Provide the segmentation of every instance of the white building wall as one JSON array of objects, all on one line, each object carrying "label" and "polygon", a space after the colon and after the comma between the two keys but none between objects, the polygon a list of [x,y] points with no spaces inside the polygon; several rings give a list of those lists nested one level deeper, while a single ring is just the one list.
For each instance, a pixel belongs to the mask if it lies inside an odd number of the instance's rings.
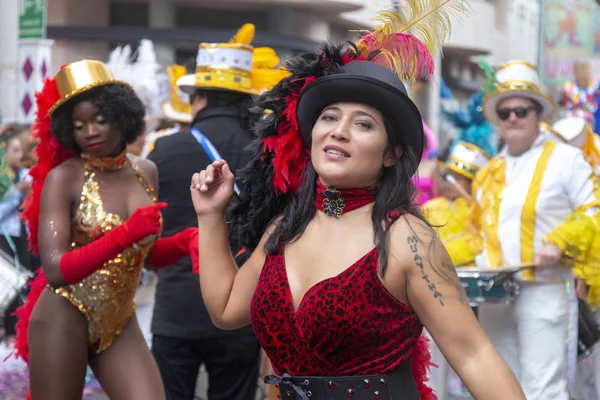
[{"label": "white building wall", "polygon": [[508,59],[518,59],[537,65],[539,60],[539,50],[541,8],[539,0],[511,0],[510,4],[508,20],[508,39],[509,44]]},{"label": "white building wall", "polygon": [[[47,2],[47,24],[52,26],[109,26],[109,2],[105,0],[84,1],[78,0],[52,0]],[[61,66],[82,59],[94,59],[102,61],[107,61],[109,53],[109,44],[105,42],[65,40],[56,40],[53,47],[51,74],[56,74]]]},{"label": "white building wall", "polygon": [[5,121],[16,121],[17,117],[18,97],[17,85],[18,63],[19,8],[17,0],[0,0],[0,113]]}]

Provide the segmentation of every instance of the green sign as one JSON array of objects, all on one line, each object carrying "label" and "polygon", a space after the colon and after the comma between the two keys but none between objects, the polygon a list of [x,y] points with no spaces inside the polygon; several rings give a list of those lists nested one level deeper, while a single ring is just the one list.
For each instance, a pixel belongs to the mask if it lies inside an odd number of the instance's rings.
[{"label": "green sign", "polygon": [[21,7],[19,23],[19,35],[20,39],[43,39],[46,35],[46,22],[45,18],[46,10],[45,0],[20,0],[21,4]]}]

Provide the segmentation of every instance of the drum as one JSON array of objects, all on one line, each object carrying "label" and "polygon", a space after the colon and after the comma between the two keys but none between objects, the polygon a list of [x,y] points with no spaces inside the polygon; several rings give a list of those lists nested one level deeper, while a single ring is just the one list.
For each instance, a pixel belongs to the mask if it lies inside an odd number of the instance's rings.
[{"label": "drum", "polygon": [[587,357],[597,350],[600,345],[600,330],[598,324],[592,311],[586,303],[586,301],[578,300],[579,305],[578,326],[578,356]]},{"label": "drum", "polygon": [[26,285],[29,279],[33,277],[33,273],[23,267],[17,268],[15,265],[13,258],[0,249],[0,315],[3,315],[14,299],[21,293],[21,289]]},{"label": "drum", "polygon": [[471,307],[476,307],[488,303],[501,303],[508,304],[518,295],[520,286],[513,278],[514,271],[504,271],[496,272],[479,270],[472,268],[458,268],[457,272]]}]

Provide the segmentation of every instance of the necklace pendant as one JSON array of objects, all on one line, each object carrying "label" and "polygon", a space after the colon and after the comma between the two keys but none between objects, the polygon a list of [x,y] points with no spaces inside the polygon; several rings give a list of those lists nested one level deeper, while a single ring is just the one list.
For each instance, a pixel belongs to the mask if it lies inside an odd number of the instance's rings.
[{"label": "necklace pendant", "polygon": [[344,200],[342,196],[340,191],[333,187],[324,190],[323,195],[324,193],[325,198],[323,202],[323,211],[329,216],[333,217],[337,217],[342,214],[345,206]]}]

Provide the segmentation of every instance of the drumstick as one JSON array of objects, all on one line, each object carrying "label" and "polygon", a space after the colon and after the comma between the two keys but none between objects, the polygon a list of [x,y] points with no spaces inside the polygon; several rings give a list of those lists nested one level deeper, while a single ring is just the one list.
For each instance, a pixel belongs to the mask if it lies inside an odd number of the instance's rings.
[{"label": "drumstick", "polygon": [[514,265],[508,266],[486,267],[469,266],[459,267],[458,266],[458,270],[465,268],[469,268],[474,270],[477,272],[502,272],[514,270],[516,271],[527,268],[534,268],[539,266],[533,263],[525,263],[523,264]]},{"label": "drumstick", "polygon": [[469,201],[472,200],[471,196],[456,180],[450,173],[448,173],[443,176],[445,180],[451,184],[460,192],[462,196],[469,200]]},{"label": "drumstick", "polygon": [[518,268],[534,268],[539,267],[539,265],[534,263],[526,263],[518,266]]}]

